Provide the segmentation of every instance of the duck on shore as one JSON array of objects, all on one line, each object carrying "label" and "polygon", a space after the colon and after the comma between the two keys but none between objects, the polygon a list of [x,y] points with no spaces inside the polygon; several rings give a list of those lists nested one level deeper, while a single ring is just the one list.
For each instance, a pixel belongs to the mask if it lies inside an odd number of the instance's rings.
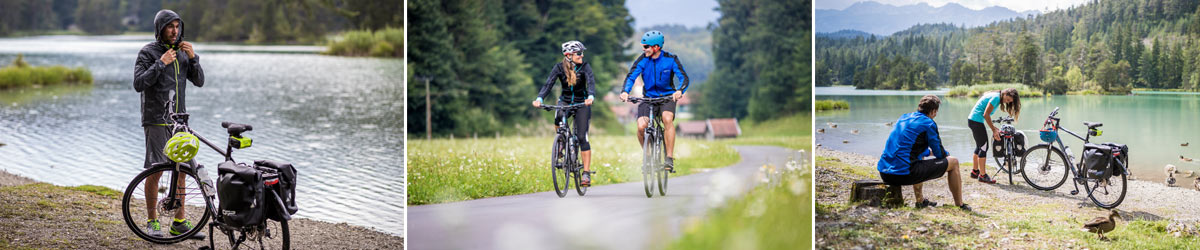
[{"label": "duck on shore", "polygon": [[1096,233],[1100,239],[1107,239],[1103,234],[1110,232],[1115,229],[1116,223],[1114,217],[1119,217],[1123,219],[1120,215],[1116,210],[1110,210],[1108,217],[1096,217],[1091,220],[1083,225],[1083,229],[1089,232]]},{"label": "duck on shore", "polygon": [[1176,182],[1175,174],[1177,170],[1177,167],[1173,165],[1169,164],[1164,167],[1166,176],[1165,183],[1168,186],[1174,186]]}]

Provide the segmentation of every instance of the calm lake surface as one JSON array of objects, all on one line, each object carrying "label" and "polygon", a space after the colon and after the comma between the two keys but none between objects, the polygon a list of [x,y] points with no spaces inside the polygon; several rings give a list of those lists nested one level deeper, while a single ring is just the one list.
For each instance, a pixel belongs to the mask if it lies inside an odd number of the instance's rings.
[{"label": "calm lake surface", "polygon": [[[1041,143],[1037,132],[1054,107],[1060,107],[1061,126],[1081,136],[1085,135],[1087,129],[1081,122],[1102,122],[1102,135],[1091,139],[1092,143],[1111,142],[1127,144],[1130,148],[1131,169],[1138,179],[1160,182],[1165,178],[1164,165],[1173,164],[1181,171],[1196,171],[1200,176],[1200,161],[1186,162],[1180,160],[1181,155],[1190,158],[1200,158],[1200,96],[1189,93],[1139,92],[1135,95],[1119,96],[1059,96],[1039,98],[1022,98],[1020,120],[1013,125],[1027,135],[1026,147]],[[924,94],[933,93],[942,97],[942,103],[936,118],[946,150],[960,159],[970,159],[974,145],[966,119],[977,98],[947,98],[944,91],[915,92],[903,91],[862,91],[847,87],[816,87],[816,100],[844,100],[850,103],[850,111],[817,112],[814,127],[825,129],[825,133],[816,133],[816,142],[827,148],[876,156],[881,154],[888,135],[893,128],[885,124],[896,121],[903,113],[915,112],[917,103]],[[1081,155],[1082,141],[1064,133],[1059,133],[1075,156]],[[1181,179],[1180,186],[1190,186],[1193,180]],[[997,170],[989,152],[990,171]],[[1007,116],[1005,112],[997,110],[993,117]],[[838,123],[838,129],[830,128],[829,123]],[[1190,143],[1185,148],[1182,143]]]},{"label": "calm lake surface", "polygon": [[[190,86],[187,92],[191,126],[200,135],[223,147],[226,134],[220,123],[227,121],[254,125],[254,130],[243,134],[254,139],[253,147],[235,151],[234,156],[240,163],[263,159],[294,163],[298,173],[297,204],[299,217],[371,227],[395,235],[403,235],[405,194],[404,184],[403,60],[394,59],[334,57],[316,54],[323,47],[301,46],[246,46],[195,43],[206,77],[205,87]],[[31,65],[60,65],[89,68],[95,80],[92,86],[57,86],[0,91],[0,144],[0,169],[57,185],[101,185],[122,191],[131,179],[141,171],[144,158],[144,136],[140,123],[140,95],[132,87],[134,63],[139,49],[153,38],[146,36],[116,36],[96,37],[55,36],[0,39],[0,65],[8,65],[20,53]],[[196,160],[207,167],[215,181],[216,166],[224,157],[203,146]]]}]

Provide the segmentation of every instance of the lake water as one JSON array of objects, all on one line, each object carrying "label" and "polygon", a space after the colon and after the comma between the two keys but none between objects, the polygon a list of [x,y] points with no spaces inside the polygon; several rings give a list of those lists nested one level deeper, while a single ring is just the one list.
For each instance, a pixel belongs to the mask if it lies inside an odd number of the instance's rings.
[{"label": "lake water", "polygon": [[[1102,135],[1091,139],[1092,143],[1113,142],[1127,144],[1130,148],[1131,169],[1139,179],[1160,182],[1165,178],[1164,165],[1173,164],[1181,171],[1195,171],[1200,175],[1200,161],[1186,162],[1180,160],[1181,155],[1190,158],[1200,158],[1200,95],[1184,93],[1139,92],[1135,95],[1119,96],[1059,96],[1039,98],[1023,98],[1020,120],[1013,125],[1027,135],[1026,147],[1041,143],[1037,132],[1054,107],[1060,107],[1061,126],[1081,136],[1087,131],[1082,121],[1103,122]],[[817,87],[815,91],[817,100],[847,100],[851,106],[849,111],[817,112],[814,127],[825,129],[825,133],[816,133],[816,142],[827,148],[876,156],[881,154],[888,135],[892,128],[885,123],[894,122],[903,114],[915,111],[917,102],[925,94],[902,91],[857,91],[850,87]],[[943,91],[930,92],[942,96],[942,103],[936,118],[946,150],[960,159],[970,159],[974,145],[966,119],[977,98],[946,98]],[[1082,141],[1064,133],[1059,134],[1075,156],[1081,155]],[[1190,186],[1193,180],[1181,179],[1181,186]],[[997,110],[993,117],[1004,116],[1008,114]],[[990,170],[995,172],[994,161],[989,158]],[[829,128],[828,123],[838,123],[838,129]],[[1189,142],[1187,148],[1180,145]]]},{"label": "lake water", "polygon": [[[242,162],[265,159],[294,163],[298,173],[297,203],[300,208],[299,217],[371,227],[395,235],[403,235],[405,202],[404,178],[403,61],[398,59],[354,58],[319,55],[320,46],[246,46],[196,43],[196,48],[206,75],[205,87],[188,86],[188,105],[193,129],[218,145],[224,145],[225,131],[219,125],[223,121],[251,124],[255,130],[244,134],[254,139],[253,147],[235,151],[235,159]],[[95,82],[93,86],[57,86],[0,91],[0,144],[0,169],[57,185],[101,185],[122,191],[131,179],[142,170],[144,155],[144,136],[140,123],[140,95],[132,87],[134,63],[138,50],[152,38],[137,36],[80,37],[73,36],[0,39],[0,65],[9,65],[19,52],[32,65],[84,66],[92,71]],[[196,161],[210,168],[215,180],[216,166],[224,158],[204,146]]]}]

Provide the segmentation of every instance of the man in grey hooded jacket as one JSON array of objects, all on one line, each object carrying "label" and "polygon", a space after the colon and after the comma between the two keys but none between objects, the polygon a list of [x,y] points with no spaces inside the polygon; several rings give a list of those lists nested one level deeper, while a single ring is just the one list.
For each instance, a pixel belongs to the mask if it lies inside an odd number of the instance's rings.
[{"label": "man in grey hooded jacket", "polygon": [[[155,163],[170,162],[164,152],[165,144],[172,135],[168,113],[186,113],[185,98],[187,81],[191,81],[196,87],[202,87],[204,83],[204,74],[199,62],[199,56],[195,53],[191,43],[183,41],[184,23],[178,14],[170,10],[160,10],[154,18],[155,28],[155,40],[144,46],[140,51],[135,63],[135,76],[133,84],[135,90],[141,93],[141,108],[142,116],[141,123],[145,133],[146,149],[144,167],[148,168]],[[145,184],[148,216],[147,233],[161,237],[162,233],[156,209],[156,205],[159,176],[149,176]],[[184,219],[185,210],[181,208],[177,209],[169,232],[173,235],[179,235],[194,227],[190,221]],[[174,107],[168,107],[168,101],[174,101]],[[195,166],[195,161],[190,161],[191,166]],[[199,232],[196,237],[203,237]]]}]

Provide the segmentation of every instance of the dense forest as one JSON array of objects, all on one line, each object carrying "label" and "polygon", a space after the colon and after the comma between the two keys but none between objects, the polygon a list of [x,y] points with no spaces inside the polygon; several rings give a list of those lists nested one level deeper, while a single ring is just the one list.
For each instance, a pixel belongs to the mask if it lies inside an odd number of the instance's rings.
[{"label": "dense forest", "polygon": [[733,117],[759,121],[802,112],[809,112],[811,105],[811,44],[812,4],[810,0],[788,1],[718,0],[721,16],[713,31],[713,50],[715,61],[715,68],[698,99],[697,115],[704,117]]},{"label": "dense forest", "polygon": [[817,35],[816,85],[820,86],[849,85],[867,89],[919,89],[991,83],[1020,83],[1041,89],[1046,92],[1060,94],[1071,91],[1119,94],[1129,93],[1133,88],[1200,90],[1200,72],[1197,68],[1200,51],[1200,2],[1189,0],[1103,0],[1040,15],[995,22],[986,26],[969,29],[948,24],[931,24],[919,25],[886,37],[841,35],[833,36]]},{"label": "dense forest", "polygon": [[185,22],[186,39],[198,41],[213,41],[263,43],[313,43],[324,42],[326,34],[350,30],[380,30],[388,27],[399,28],[403,26],[402,1],[310,0],[267,0],[263,1],[201,0],[191,1],[173,0],[0,0],[0,36],[39,34],[57,31],[75,31],[94,35],[117,34],[125,32],[153,32],[153,16],[161,9],[172,9],[181,15]]},{"label": "dense forest", "polygon": [[[413,135],[424,137],[428,125],[437,137],[452,134],[460,136],[522,133],[532,125],[547,124],[540,119],[542,111],[528,107],[553,65],[562,60],[559,44],[571,40],[580,40],[588,47],[587,58],[597,78],[597,97],[616,91],[640,51],[640,43],[630,37],[641,37],[631,26],[633,20],[623,0],[416,0],[408,2],[409,76],[408,80],[407,125]],[[653,27],[666,35],[665,51],[679,54],[692,80],[688,95],[696,100],[696,118],[730,117],[766,120],[809,110],[811,87],[811,1],[771,1],[721,0],[719,10],[723,14],[719,21],[704,29],[669,25]],[[615,120],[605,103],[599,102],[593,107],[592,126]],[[425,114],[431,115],[432,124],[426,124]],[[426,105],[426,83],[431,105]],[[712,57],[711,62],[694,62]]]},{"label": "dense forest", "polygon": [[[432,130],[434,134],[481,135],[513,131],[516,124],[531,124],[539,111],[529,106],[554,64],[562,60],[560,44],[570,40],[581,40],[587,48],[586,57],[597,79],[597,91],[609,91],[615,78],[624,76],[623,69],[632,60],[625,52],[624,41],[633,34],[632,19],[622,0],[414,0],[408,2],[409,23],[408,32],[409,55],[408,96],[408,129],[414,134],[424,135],[427,127],[425,115],[432,114]],[[614,119],[600,101],[593,108],[593,121]],[[426,112],[425,96],[428,81],[432,112]]]}]

